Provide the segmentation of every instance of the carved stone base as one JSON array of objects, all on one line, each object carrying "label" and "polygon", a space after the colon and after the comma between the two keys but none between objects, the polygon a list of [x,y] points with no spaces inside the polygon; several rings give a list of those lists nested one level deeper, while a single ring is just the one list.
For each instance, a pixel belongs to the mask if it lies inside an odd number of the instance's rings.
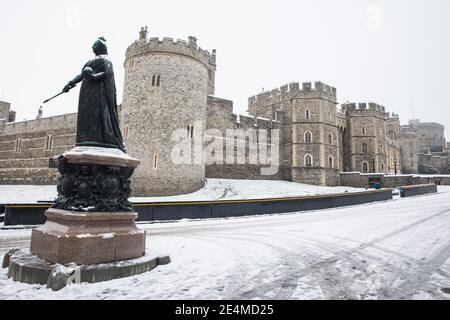
[{"label": "carved stone base", "polygon": [[131,192],[130,185],[130,179],[135,169],[139,164],[139,160],[132,158],[128,155],[117,149],[113,149],[89,147],[77,147],[59,156],[50,159],[49,166],[59,169],[61,175],[57,189],[59,194],[52,208],[62,209],[71,211],[108,212],[133,211],[131,204],[128,200]]},{"label": "carved stone base", "polygon": [[136,227],[135,222],[138,213],[132,212],[76,212],[50,208],[46,212],[47,222],[42,226],[32,231],[31,248],[31,253],[49,262],[63,264],[75,263],[79,265],[97,264],[142,257],[145,253],[145,243],[146,233]]}]

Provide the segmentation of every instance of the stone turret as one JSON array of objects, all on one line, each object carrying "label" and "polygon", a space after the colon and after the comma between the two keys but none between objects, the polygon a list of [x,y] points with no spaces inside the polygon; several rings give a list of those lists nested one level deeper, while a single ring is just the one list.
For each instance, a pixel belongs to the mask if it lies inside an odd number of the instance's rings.
[{"label": "stone turret", "polygon": [[205,166],[200,149],[195,151],[195,155],[191,157],[191,163],[175,164],[172,157],[178,141],[172,141],[172,133],[178,129],[184,130],[188,145],[194,147],[194,139],[199,139],[202,146],[202,133],[205,129],[207,96],[214,93],[211,73],[215,72],[215,55],[198,47],[196,37],[189,37],[188,41],[165,38],[161,39],[153,37],[148,40],[145,27],[140,33],[139,41],[135,42],[126,50],[124,91],[122,109],[122,123],[125,143],[129,154],[141,158],[141,165],[136,171],[133,182],[133,189],[137,196],[170,195],[193,192],[204,186],[205,176]]}]

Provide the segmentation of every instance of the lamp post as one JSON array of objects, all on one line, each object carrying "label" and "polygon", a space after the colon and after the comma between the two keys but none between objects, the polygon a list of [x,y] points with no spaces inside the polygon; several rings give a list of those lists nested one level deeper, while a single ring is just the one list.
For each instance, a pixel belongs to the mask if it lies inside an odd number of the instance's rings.
[{"label": "lamp post", "polygon": [[372,156],[372,168],[374,174],[375,172],[375,153],[373,153]]},{"label": "lamp post", "polygon": [[394,161],[394,167],[395,175],[397,175],[397,159],[395,156]]}]

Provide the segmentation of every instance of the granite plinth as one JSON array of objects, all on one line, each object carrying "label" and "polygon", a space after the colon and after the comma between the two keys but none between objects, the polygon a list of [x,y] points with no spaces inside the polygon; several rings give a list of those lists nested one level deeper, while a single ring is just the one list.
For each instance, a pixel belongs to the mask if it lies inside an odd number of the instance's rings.
[{"label": "granite plinth", "polygon": [[89,265],[131,259],[141,257],[145,254],[145,245],[146,233],[136,227],[135,222],[138,213],[132,212],[76,212],[51,208],[46,211],[47,222],[42,226],[32,231],[31,245],[30,250],[32,254],[51,263],[65,264],[74,263],[78,265]]}]

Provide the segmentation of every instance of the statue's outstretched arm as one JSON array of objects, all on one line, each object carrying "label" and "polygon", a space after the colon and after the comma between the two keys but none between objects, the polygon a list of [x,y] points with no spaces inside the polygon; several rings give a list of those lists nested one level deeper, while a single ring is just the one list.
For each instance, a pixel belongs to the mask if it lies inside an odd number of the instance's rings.
[{"label": "statue's outstretched arm", "polygon": [[82,81],[84,76],[83,72],[82,74],[77,75],[73,80],[69,81],[63,89],[63,92],[67,92],[76,84]]}]

